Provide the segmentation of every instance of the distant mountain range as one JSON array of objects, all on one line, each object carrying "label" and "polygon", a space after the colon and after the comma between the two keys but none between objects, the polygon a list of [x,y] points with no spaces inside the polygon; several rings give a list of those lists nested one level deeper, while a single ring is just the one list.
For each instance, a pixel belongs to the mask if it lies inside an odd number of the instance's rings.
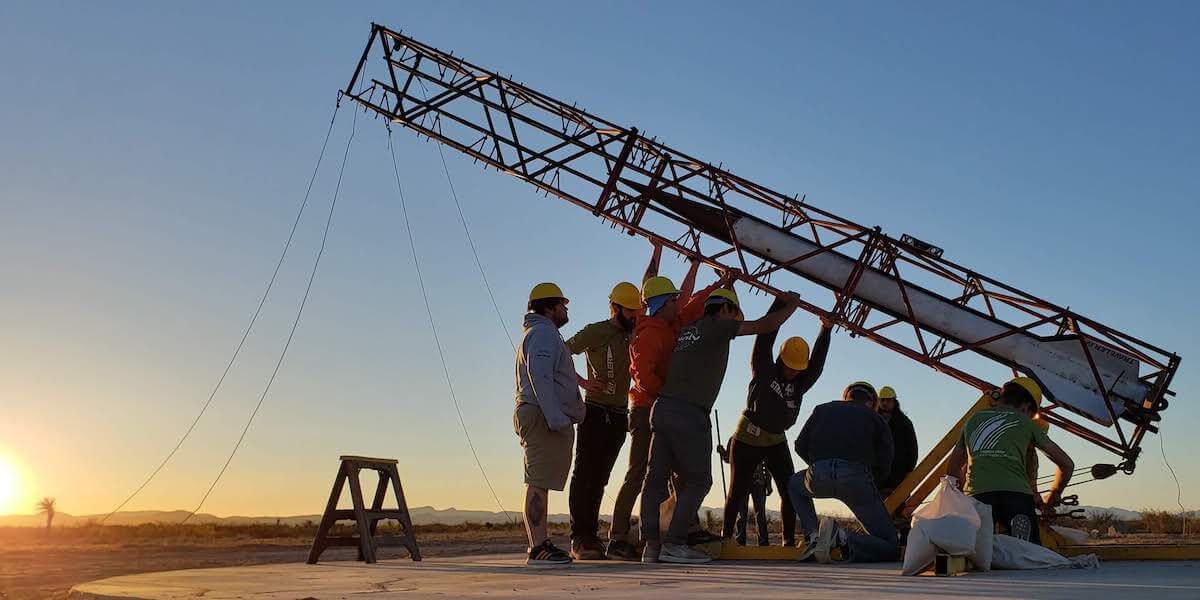
[{"label": "distant mountain range", "polygon": [[[429,506],[423,506],[410,509],[414,524],[419,525],[439,524],[457,525],[469,522],[480,523],[502,523],[508,521],[520,521],[521,514],[509,511],[506,518],[505,513],[488,511],[462,510],[455,508],[439,509]],[[230,525],[267,524],[302,525],[309,521],[319,522],[322,515],[316,514],[278,517],[272,516],[238,516],[222,517],[201,513],[190,519],[188,523]],[[115,513],[106,523],[112,525],[136,525],[150,523],[180,523],[189,511],[177,510],[173,511],[129,511]],[[1125,521],[1136,520],[1142,517],[1141,512],[1115,507],[1080,506],[1088,517],[1110,512],[1119,520]],[[36,515],[0,515],[0,526],[44,526],[44,517]],[[77,526],[100,521],[104,514],[78,516],[60,512],[55,516],[54,524],[64,526]],[[569,516],[565,514],[550,515],[550,522],[562,523],[569,522]],[[712,511],[719,516],[720,509],[705,506],[700,512]],[[771,510],[771,518],[778,519],[779,513]]]},{"label": "distant mountain range", "polygon": [[1079,507],[1066,507],[1062,510],[1073,508],[1081,508],[1086,516],[1091,517],[1106,513],[1111,514],[1118,520],[1123,521],[1130,521],[1137,520],[1142,518],[1142,513],[1116,507],[1107,507],[1081,506]]}]

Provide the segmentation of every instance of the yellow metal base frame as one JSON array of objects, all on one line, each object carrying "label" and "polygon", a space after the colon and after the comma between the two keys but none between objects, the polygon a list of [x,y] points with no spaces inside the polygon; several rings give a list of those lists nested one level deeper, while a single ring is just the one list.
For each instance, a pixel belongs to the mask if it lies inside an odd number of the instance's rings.
[{"label": "yellow metal base frame", "polygon": [[[734,542],[728,541],[723,543],[710,545],[709,546],[717,545],[715,553],[704,547],[696,546],[717,560],[779,560],[796,561],[804,549],[803,544],[796,546],[742,546]],[[831,558],[835,560],[841,560],[840,549],[834,547],[831,551]]]},{"label": "yellow metal base frame", "polygon": [[[1101,561],[1152,560],[1200,561],[1200,544],[1123,544],[1099,544],[1095,545],[1073,545],[1047,546],[1065,556],[1070,557],[1087,554],[1096,554]],[[804,547],[772,546],[742,546],[732,542],[714,543],[695,547],[718,560],[741,560],[746,561],[769,560],[792,561],[797,560]],[[839,559],[838,550],[834,548],[834,560]]]},{"label": "yellow metal base frame", "polygon": [[1069,557],[1087,554],[1096,554],[1101,561],[1153,560],[1170,561],[1191,561],[1200,560],[1200,545],[1196,544],[1179,545],[1157,544],[1130,544],[1126,545],[1112,544],[1098,545],[1075,545],[1059,547],[1056,551],[1065,556]]},{"label": "yellow metal base frame", "polygon": [[1042,539],[1046,547],[1068,557],[1090,554],[1095,554],[1102,561],[1145,560],[1168,560],[1189,561],[1200,560],[1200,544],[1095,544],[1075,545],[1066,543],[1065,538],[1047,527],[1042,527],[1041,532]]},{"label": "yellow metal base frame", "polygon": [[956,576],[968,573],[968,560],[963,556],[944,554],[936,554],[934,564],[934,575],[940,577]]},{"label": "yellow metal base frame", "polygon": [[724,560],[796,560],[803,551],[803,547],[793,547],[777,545],[773,546],[741,546],[734,542],[726,542],[720,546],[719,553],[714,558]]}]

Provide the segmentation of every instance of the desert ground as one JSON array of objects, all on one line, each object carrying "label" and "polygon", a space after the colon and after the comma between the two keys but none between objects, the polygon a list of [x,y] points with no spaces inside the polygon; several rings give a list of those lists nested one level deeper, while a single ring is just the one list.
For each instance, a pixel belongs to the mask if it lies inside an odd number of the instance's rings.
[{"label": "desert ground", "polygon": [[[71,587],[80,583],[118,575],[181,569],[300,562],[306,559],[312,534],[303,535],[302,528],[282,532],[264,531],[278,535],[256,536],[254,530],[276,528],[239,528],[247,531],[234,532],[218,531],[225,528],[194,528],[182,533],[168,526],[159,530],[136,528],[101,528],[112,532],[56,530],[48,537],[43,530],[28,528],[0,528],[0,600],[21,600],[37,598],[66,598]],[[453,527],[418,527],[418,540],[423,555],[431,557],[520,552],[526,547],[524,531],[513,527],[491,528],[485,526]],[[354,560],[355,550],[348,548],[334,548],[326,551],[321,560]],[[382,548],[380,561],[408,556],[402,548]],[[560,541],[565,538],[565,527],[559,526],[555,534]]]},{"label": "desert ground", "polygon": [[[182,569],[304,562],[313,533],[311,526],[263,525],[236,526],[210,525],[187,526],[146,524],[135,526],[94,526],[57,528],[48,534],[43,528],[0,527],[0,600],[20,600],[38,598],[66,598],[72,586],[89,581],[121,575]],[[423,556],[442,557],[523,552],[527,543],[519,524],[420,525],[415,528]],[[1181,535],[1132,532],[1115,539],[1098,539],[1094,543],[1134,542],[1139,543],[1182,543]],[[331,548],[322,557],[322,561],[354,560],[355,549]],[[402,548],[381,548],[380,560],[406,559],[407,554]],[[566,525],[554,524],[551,531],[559,545],[566,545]],[[778,531],[773,532],[772,540],[778,541]],[[1195,544],[1194,533],[1187,540]]]}]

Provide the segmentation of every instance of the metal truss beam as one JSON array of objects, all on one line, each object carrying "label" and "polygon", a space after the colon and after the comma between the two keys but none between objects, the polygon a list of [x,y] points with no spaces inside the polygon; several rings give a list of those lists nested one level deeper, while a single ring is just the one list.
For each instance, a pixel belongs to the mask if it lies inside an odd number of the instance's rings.
[{"label": "metal truss beam", "polygon": [[344,95],[374,114],[460,152],[489,167],[521,179],[545,193],[581,207],[615,227],[654,240],[683,255],[721,269],[737,269],[744,283],[765,293],[779,293],[770,276],[788,267],[747,251],[736,239],[719,239],[653,200],[665,196],[702,203],[722,211],[727,222],[734,211],[777,224],[794,234],[803,233],[820,248],[811,254],[835,252],[858,257],[855,273],[871,268],[890,274],[902,292],[918,280],[924,289],[1012,326],[992,338],[963,344],[916,322],[906,294],[904,312],[869,305],[852,295],[859,275],[852,275],[842,287],[826,286],[832,297],[828,308],[806,299],[801,308],[831,319],[854,336],[863,337],[983,391],[996,386],[957,359],[970,352],[1015,370],[1017,366],[989,355],[982,346],[1005,336],[1024,334],[1047,335],[1066,332],[1077,335],[1098,382],[1102,384],[1092,353],[1097,350],[1135,357],[1143,369],[1136,376],[1153,390],[1140,404],[1128,403],[1120,416],[1113,410],[1111,426],[1098,426],[1099,422],[1051,397],[1043,412],[1050,423],[1121,457],[1131,472],[1145,434],[1154,432],[1180,360],[1177,355],[958,264],[918,246],[772,190],[644,136],[637,128],[622,126],[375,23],[369,39]]}]

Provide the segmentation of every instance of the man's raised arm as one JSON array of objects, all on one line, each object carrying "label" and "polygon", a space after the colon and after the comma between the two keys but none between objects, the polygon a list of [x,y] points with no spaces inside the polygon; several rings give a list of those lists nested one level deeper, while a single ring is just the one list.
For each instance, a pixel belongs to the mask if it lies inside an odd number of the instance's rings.
[{"label": "man's raised arm", "polygon": [[652,239],[651,243],[653,247],[652,256],[645,271],[642,281],[644,282],[649,279],[658,275],[659,271],[662,249],[662,244]]},{"label": "man's raised arm", "polygon": [[800,296],[794,292],[787,292],[780,296],[785,301],[782,307],[768,313],[761,318],[754,321],[743,321],[740,325],[737,336],[754,335],[777,330],[795,311],[800,303]]},{"label": "man's raised arm", "polygon": [[689,259],[689,268],[682,281],[679,289],[681,298],[688,298],[694,290],[696,277],[701,264],[699,260]]},{"label": "man's raised arm", "polygon": [[1035,438],[1035,445],[1047,455],[1056,466],[1056,472],[1054,481],[1045,499],[1045,503],[1052,507],[1059,502],[1063,490],[1069,481],[1074,470],[1074,462],[1061,447],[1047,437]]}]

